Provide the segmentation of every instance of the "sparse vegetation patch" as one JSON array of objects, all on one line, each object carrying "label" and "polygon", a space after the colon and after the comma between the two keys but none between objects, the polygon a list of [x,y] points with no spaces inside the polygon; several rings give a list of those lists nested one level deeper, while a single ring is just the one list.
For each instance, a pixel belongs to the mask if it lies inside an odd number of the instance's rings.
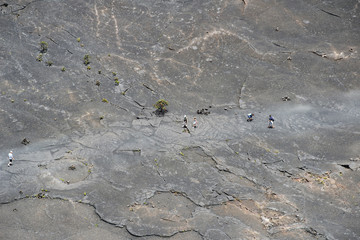
[{"label": "sparse vegetation patch", "polygon": [[36,58],[37,61],[42,62],[42,59],[43,55],[41,52]]},{"label": "sparse vegetation patch", "polygon": [[168,102],[166,100],[162,99],[158,100],[154,105],[155,108],[157,108],[156,113],[159,115],[164,115],[167,111],[166,106],[168,106]]},{"label": "sparse vegetation patch", "polygon": [[83,59],[83,62],[86,66],[90,64],[90,59],[91,57],[87,54],[86,54]]},{"label": "sparse vegetation patch", "polygon": [[48,49],[48,43],[44,41],[41,41],[40,44],[40,52],[42,53],[46,53]]}]

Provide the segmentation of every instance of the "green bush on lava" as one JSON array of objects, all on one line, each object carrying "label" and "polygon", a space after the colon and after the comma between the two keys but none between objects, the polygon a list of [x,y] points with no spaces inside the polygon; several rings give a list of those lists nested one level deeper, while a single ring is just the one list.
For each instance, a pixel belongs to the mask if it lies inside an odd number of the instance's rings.
[{"label": "green bush on lava", "polygon": [[90,64],[90,59],[91,57],[87,54],[86,54],[83,59],[83,62],[86,66]]},{"label": "green bush on lava", "polygon": [[48,49],[48,43],[44,41],[41,41],[40,44],[40,52],[42,53],[46,53]]},{"label": "green bush on lava", "polygon": [[37,61],[42,62],[42,59],[43,55],[41,52],[36,58]]},{"label": "green bush on lava", "polygon": [[158,111],[162,113],[164,113],[168,110],[166,110],[166,106],[168,106],[168,102],[166,100],[162,99],[158,100],[154,105],[155,109],[156,107]]}]

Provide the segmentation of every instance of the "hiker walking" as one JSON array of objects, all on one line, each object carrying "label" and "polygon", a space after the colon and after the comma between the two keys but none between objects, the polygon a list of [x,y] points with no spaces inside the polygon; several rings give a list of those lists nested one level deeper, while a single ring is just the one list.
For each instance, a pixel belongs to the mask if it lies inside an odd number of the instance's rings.
[{"label": "hiker walking", "polygon": [[184,115],[184,119],[183,122],[184,120],[183,128],[187,128],[187,126],[188,120],[186,115]]},{"label": "hiker walking", "polygon": [[250,114],[247,114],[247,121],[250,122],[253,120],[253,116],[254,116],[256,115],[252,113],[248,113]]},{"label": "hiker walking", "polygon": [[184,128],[183,132],[191,133],[190,132],[190,131],[187,125],[188,121],[187,117],[188,116],[184,115],[183,124],[183,128]]},{"label": "hiker walking", "polygon": [[274,119],[270,114],[269,117],[269,123],[268,128],[274,128],[274,124],[273,124],[275,120]]},{"label": "hiker walking", "polygon": [[13,161],[15,158],[13,156],[13,151],[10,151],[8,155],[9,159],[8,167],[10,167],[11,166]]},{"label": "hiker walking", "polygon": [[196,118],[197,117],[194,117],[193,124],[193,128],[197,128],[198,124],[198,122]]}]

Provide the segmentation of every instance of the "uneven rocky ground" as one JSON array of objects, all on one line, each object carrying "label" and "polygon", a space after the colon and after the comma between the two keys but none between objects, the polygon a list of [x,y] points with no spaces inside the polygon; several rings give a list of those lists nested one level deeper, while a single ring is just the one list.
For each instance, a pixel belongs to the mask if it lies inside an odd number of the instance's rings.
[{"label": "uneven rocky ground", "polygon": [[[62,1],[46,0],[0,0],[0,153],[0,239],[215,239],[360,239],[360,233],[360,83],[359,79],[360,53],[360,0],[306,0],[91,0],[87,1],[73,0]],[[169,101],[168,112],[162,118],[155,114],[153,104],[161,97]],[[197,116],[200,127],[183,132],[182,122],[184,113],[191,119]],[[275,129],[267,129],[267,118],[270,113],[275,117]],[[13,150],[16,159],[12,167],[7,167],[9,150]],[[246,122],[246,113],[255,112],[254,122]],[[200,109],[207,109],[211,114],[196,114]],[[47,42],[47,49],[39,48],[42,41]],[[90,64],[83,63],[87,54]]]}]

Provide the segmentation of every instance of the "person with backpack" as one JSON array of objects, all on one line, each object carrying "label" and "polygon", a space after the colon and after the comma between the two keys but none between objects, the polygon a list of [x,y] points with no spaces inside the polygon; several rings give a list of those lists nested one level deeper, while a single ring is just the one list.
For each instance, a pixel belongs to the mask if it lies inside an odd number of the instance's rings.
[{"label": "person with backpack", "polygon": [[187,128],[187,126],[188,120],[186,115],[184,115],[184,117],[183,122],[184,120],[183,128]]},{"label": "person with backpack", "polygon": [[253,116],[254,116],[256,115],[252,113],[248,113],[250,114],[247,114],[247,121],[250,122],[253,120]]},{"label": "person with backpack", "polygon": [[273,124],[275,120],[274,119],[270,114],[269,117],[269,123],[268,128],[274,128],[274,124]]}]

